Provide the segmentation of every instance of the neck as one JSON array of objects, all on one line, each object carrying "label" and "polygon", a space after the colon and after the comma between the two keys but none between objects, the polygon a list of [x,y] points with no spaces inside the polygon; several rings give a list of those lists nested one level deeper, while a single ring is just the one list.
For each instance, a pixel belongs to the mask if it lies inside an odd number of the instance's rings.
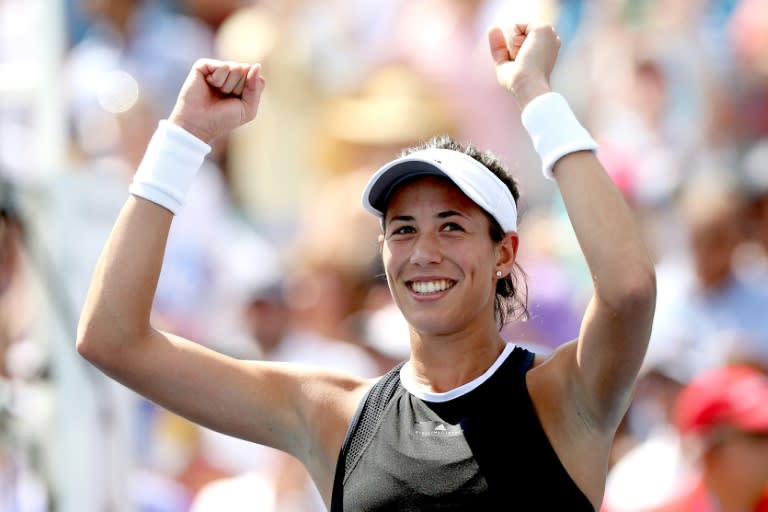
[{"label": "neck", "polygon": [[416,382],[435,392],[445,392],[467,383],[481,375],[496,361],[506,345],[498,332],[494,330],[478,336],[427,336],[412,332],[410,369]]}]

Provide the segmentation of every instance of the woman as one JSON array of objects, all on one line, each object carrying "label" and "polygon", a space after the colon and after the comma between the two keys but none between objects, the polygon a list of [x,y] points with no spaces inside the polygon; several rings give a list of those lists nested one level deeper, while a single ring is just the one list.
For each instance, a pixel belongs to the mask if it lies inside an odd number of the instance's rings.
[{"label": "woman", "polygon": [[254,118],[264,83],[259,66],[200,60],[191,71],[169,120],[161,124],[133,181],[130,197],[100,258],[78,329],[78,351],[106,373],[158,403],[209,428],[289,452],[306,465],[326,503],[336,510],[395,510],[489,508],[596,510],[601,503],[613,434],[625,412],[647,344],[655,302],[655,273],[630,211],[594,155],[595,146],[562,99],[550,90],[549,79],[561,41],[548,25],[516,25],[506,33],[496,26],[488,34],[498,79],[523,109],[523,120],[544,163],[545,174],[557,182],[594,280],[594,294],[578,336],[545,359],[507,345],[499,334],[502,296],[497,307],[497,286],[505,295],[518,246],[514,193],[481,162],[451,149],[417,152],[388,164],[371,178],[363,204],[382,219],[381,251],[392,295],[410,325],[411,359],[378,382],[311,368],[264,362],[235,360],[168,333],[154,330],[149,322],[153,293],[173,212],[182,205],[185,190],[209,147],[205,144]]}]

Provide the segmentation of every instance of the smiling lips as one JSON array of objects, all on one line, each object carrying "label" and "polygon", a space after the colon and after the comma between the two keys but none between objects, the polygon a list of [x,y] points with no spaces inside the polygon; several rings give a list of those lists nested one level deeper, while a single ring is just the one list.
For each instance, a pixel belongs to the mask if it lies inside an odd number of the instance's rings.
[{"label": "smiling lips", "polygon": [[439,293],[449,289],[455,285],[455,281],[447,279],[436,279],[438,280],[420,281],[411,281],[407,282],[408,287],[417,294],[422,295],[427,295]]}]

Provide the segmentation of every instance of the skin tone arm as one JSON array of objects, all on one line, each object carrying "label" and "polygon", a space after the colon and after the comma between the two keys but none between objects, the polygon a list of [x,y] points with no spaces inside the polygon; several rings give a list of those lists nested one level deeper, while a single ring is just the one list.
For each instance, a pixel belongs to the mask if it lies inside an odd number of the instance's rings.
[{"label": "skin tone arm", "polygon": [[[594,294],[588,306],[576,344],[568,344],[552,358],[553,374],[568,376],[568,381],[560,384],[568,395],[559,397],[575,404],[578,414],[597,430],[612,433],[628,408],[635,381],[647,347],[655,305],[655,280],[654,267],[632,214],[624,199],[592,152],[582,151],[567,155],[558,161],[554,168],[554,175],[576,235],[593,278]],[[508,39],[500,28],[492,28],[489,32],[489,42],[495,62],[499,82],[512,93],[522,109],[535,97],[550,91],[549,79],[561,42],[551,27],[542,25],[517,25],[510,30]]]},{"label": "skin tone arm", "polygon": [[[344,433],[365,387],[365,381],[328,372],[283,364],[236,360],[179,337],[154,329],[150,323],[151,309],[173,213],[142,198],[130,196],[121,212],[96,267],[78,327],[77,349],[83,356],[110,376],[159,404],[208,428],[283,450],[294,455],[308,467],[325,497],[329,500],[333,472]],[[209,143],[254,118],[265,83],[258,66],[201,60],[191,70],[169,120]]]}]

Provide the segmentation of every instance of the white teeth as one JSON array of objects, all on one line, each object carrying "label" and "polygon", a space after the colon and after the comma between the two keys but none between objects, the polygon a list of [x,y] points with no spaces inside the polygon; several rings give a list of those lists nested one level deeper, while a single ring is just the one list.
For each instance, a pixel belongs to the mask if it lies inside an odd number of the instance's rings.
[{"label": "white teeth", "polygon": [[451,287],[451,282],[447,280],[437,280],[435,281],[423,281],[413,282],[411,285],[412,289],[417,293],[422,294],[428,294],[435,293],[446,290]]}]

